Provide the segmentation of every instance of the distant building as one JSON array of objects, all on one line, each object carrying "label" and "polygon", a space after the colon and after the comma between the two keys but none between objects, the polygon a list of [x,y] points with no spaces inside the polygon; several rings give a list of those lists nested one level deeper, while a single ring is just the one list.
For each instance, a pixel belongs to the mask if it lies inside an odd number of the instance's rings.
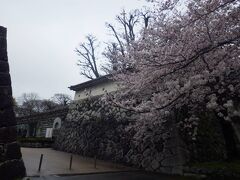
[{"label": "distant building", "polygon": [[52,137],[52,131],[55,130],[60,129],[62,123],[65,119],[66,116],[68,112],[68,107],[64,107],[62,108],[61,108],[45,112],[33,114],[28,116],[18,117],[17,118],[17,124],[18,136],[23,137]]},{"label": "distant building", "polygon": [[[17,118],[17,124],[18,136],[27,137],[52,137],[52,131],[54,136],[58,134],[54,133],[59,131],[56,130],[60,129],[62,123],[65,119],[68,112],[68,107],[64,107],[64,108],[57,109],[45,112],[33,114],[28,116],[18,117]],[[109,78],[111,76],[109,75],[105,75],[107,76],[102,76],[96,79],[95,79],[69,87],[71,90],[75,91],[75,95],[74,100],[79,100],[87,98],[89,95],[93,96],[97,96],[116,91],[118,89],[118,85],[113,80]]]},{"label": "distant building", "polygon": [[118,88],[118,84],[111,79],[110,80],[110,75],[107,75],[88,81],[75,85],[68,87],[72,90],[76,92],[75,93],[74,100],[79,100],[87,98],[89,95],[93,96],[97,96],[105,94],[106,92],[109,93],[117,90]]}]

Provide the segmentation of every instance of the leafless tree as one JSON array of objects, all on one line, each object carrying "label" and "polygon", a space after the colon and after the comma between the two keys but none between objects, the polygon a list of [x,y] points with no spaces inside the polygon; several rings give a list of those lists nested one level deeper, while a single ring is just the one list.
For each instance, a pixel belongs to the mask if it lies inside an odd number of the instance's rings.
[{"label": "leafless tree", "polygon": [[21,104],[22,102],[22,104],[28,101],[37,100],[39,99],[39,95],[36,93],[30,92],[32,93],[23,93],[21,97],[19,99]]},{"label": "leafless tree", "polygon": [[[126,65],[121,63],[121,59],[125,58],[133,42],[135,42],[137,34],[139,34],[138,28],[136,27],[140,26],[144,26],[144,31],[148,28],[150,16],[150,14],[147,10],[145,11],[136,10],[127,13],[125,10],[121,10],[123,11],[118,15],[116,17],[118,24],[116,27],[109,23],[107,24],[107,28],[111,31],[115,41],[108,43],[107,47],[103,55],[109,60],[110,64],[107,65],[110,66],[110,70],[112,69],[115,70],[122,68],[126,68]],[[109,68],[108,67],[103,68],[108,72]],[[120,29],[115,28],[120,26]]]},{"label": "leafless tree", "polygon": [[14,108],[16,116],[26,116],[38,113],[49,111],[54,109],[65,105],[69,103],[71,98],[70,96],[62,94],[55,94],[53,99],[40,99],[38,95],[35,93],[25,93],[20,97],[19,96],[18,100],[17,102],[14,98]]},{"label": "leafless tree", "polygon": [[144,29],[147,29],[149,25],[149,20],[151,17],[150,13],[146,11],[147,12],[141,12],[140,14],[143,18],[144,25]]},{"label": "leafless tree", "polygon": [[93,35],[89,35],[87,36],[86,37],[86,42],[80,43],[79,47],[75,49],[75,51],[80,58],[77,65],[79,66],[81,71],[80,74],[90,79],[92,79],[100,77],[99,71],[97,65],[96,49],[97,47],[97,39]]},{"label": "leafless tree", "polygon": [[[123,27],[123,32],[121,31],[116,30],[116,29],[111,23],[107,24],[107,26],[112,32],[117,42],[119,49],[119,50],[124,57],[125,54],[125,47],[130,45],[133,41],[135,41],[136,36],[135,33],[135,27],[138,22],[139,24],[139,16],[140,14],[138,10],[136,10],[132,12],[126,13],[125,9],[124,11],[123,9],[122,12],[120,14],[116,16],[116,19],[119,24],[122,29]],[[113,45],[112,48],[115,48]]]},{"label": "leafless tree", "polygon": [[43,112],[52,110],[60,106],[60,105],[55,102],[51,101],[53,100],[47,99],[43,99],[42,101],[41,99],[41,104],[42,110]]},{"label": "leafless tree", "polygon": [[23,93],[18,99],[19,105],[16,105],[15,110],[17,116],[20,116],[31,115],[37,112],[40,112],[41,110],[40,99],[38,95],[39,94],[33,93]]},{"label": "leafless tree", "polygon": [[52,96],[52,101],[58,104],[59,105],[64,106],[68,105],[71,101],[72,100],[71,96],[67,95],[68,94],[56,93],[58,94],[54,94],[53,98]]}]

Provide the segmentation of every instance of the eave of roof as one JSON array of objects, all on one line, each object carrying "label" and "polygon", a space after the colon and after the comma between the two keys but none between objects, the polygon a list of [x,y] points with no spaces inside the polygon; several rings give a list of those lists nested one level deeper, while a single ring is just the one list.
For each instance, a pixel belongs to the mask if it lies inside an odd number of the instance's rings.
[{"label": "eave of roof", "polygon": [[96,85],[100,84],[104,82],[109,82],[113,81],[108,77],[111,77],[111,75],[104,75],[106,76],[102,76],[98,78],[91,80],[75,85],[69,87],[70,90],[77,91],[83,90],[87,88],[92,87]]}]

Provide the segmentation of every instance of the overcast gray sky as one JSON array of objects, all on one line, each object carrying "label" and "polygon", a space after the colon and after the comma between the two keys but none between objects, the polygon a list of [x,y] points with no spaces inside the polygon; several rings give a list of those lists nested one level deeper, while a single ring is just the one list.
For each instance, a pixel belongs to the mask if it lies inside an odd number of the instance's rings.
[{"label": "overcast gray sky", "polygon": [[12,80],[13,94],[14,97],[19,97],[22,93],[35,92],[42,98],[50,98],[56,93],[65,93],[73,96],[73,92],[68,89],[69,86],[77,84],[87,80],[79,75],[79,69],[76,65],[78,58],[75,53],[74,50],[80,42],[84,40],[84,36],[90,33],[95,34],[100,41],[107,41],[108,37],[108,31],[105,26],[105,22],[115,22],[115,16],[124,8],[127,10],[134,9],[145,4],[145,0],[0,0],[0,25],[7,27],[8,31],[8,53]]}]

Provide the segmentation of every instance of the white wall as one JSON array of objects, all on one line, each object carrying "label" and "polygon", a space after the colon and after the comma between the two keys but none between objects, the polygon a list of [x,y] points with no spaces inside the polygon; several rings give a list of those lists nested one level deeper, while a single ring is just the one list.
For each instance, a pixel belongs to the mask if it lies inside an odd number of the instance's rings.
[{"label": "white wall", "polygon": [[84,99],[88,97],[89,93],[91,93],[91,96],[95,96],[104,94],[106,92],[112,92],[117,90],[118,89],[118,85],[114,82],[110,81],[111,82],[106,82],[99,84],[95,86],[90,87],[92,88],[87,88],[87,89],[75,92],[75,95],[74,100],[79,100]]}]

